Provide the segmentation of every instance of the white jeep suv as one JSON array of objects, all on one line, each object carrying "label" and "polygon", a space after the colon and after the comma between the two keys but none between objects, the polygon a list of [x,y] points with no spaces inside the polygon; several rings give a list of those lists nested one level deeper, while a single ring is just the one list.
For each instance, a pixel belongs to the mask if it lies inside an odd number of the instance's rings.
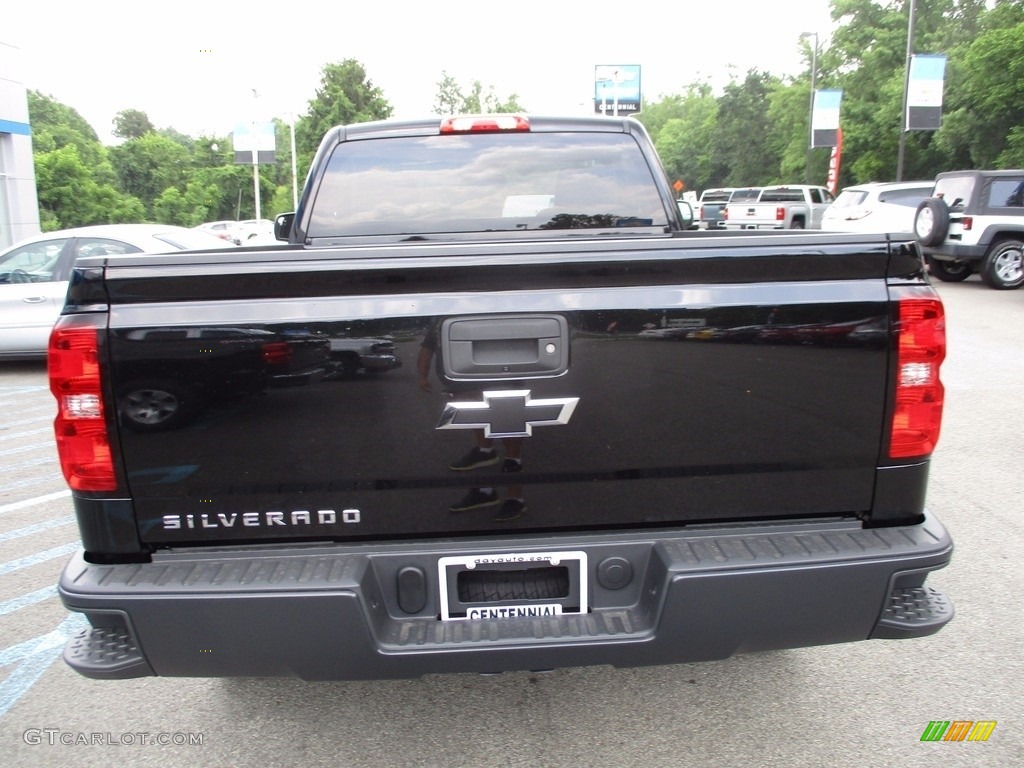
[{"label": "white jeep suv", "polygon": [[942,281],[960,281],[977,271],[986,284],[995,289],[1015,289],[1024,284],[1024,170],[976,170],[941,173],[937,177],[932,196],[919,204],[914,221],[914,233],[928,262],[930,273]]}]

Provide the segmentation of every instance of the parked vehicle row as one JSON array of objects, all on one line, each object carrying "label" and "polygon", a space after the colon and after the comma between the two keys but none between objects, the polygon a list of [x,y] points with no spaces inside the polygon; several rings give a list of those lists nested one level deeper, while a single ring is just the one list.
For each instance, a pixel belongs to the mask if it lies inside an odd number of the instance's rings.
[{"label": "parked vehicle row", "polygon": [[936,179],[860,184],[845,187],[834,201],[826,189],[801,185],[754,188],[714,188],[703,191],[695,213],[702,229],[817,229],[848,232],[913,233],[925,257],[932,277],[954,283],[977,273],[989,287],[1004,290],[1024,286],[1024,170],[1012,170],[969,170],[940,173]]},{"label": "parked vehicle row", "polygon": [[26,239],[0,253],[0,359],[28,359],[45,357],[50,332],[64,305],[72,266],[79,257],[143,253],[165,253],[175,251],[226,247],[225,242],[213,234],[178,226],[143,224],[121,224],[92,226],[44,233]]},{"label": "parked vehicle row", "polygon": [[806,185],[781,185],[761,188],[756,201],[731,199],[725,206],[724,215],[725,229],[734,230],[820,229],[822,214],[835,198],[825,187]]},{"label": "parked vehicle row", "polygon": [[698,203],[696,216],[702,229],[822,229],[822,214],[834,200],[833,195],[824,187],[805,185],[777,185],[767,187],[717,188],[704,190]]}]

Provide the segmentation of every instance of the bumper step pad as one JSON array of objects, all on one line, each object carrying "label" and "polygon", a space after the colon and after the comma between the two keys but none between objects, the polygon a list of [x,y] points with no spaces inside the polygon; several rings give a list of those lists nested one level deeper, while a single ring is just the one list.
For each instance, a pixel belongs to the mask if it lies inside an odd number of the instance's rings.
[{"label": "bumper step pad", "polygon": [[75,634],[67,644],[64,651],[65,661],[78,672],[88,677],[99,679],[125,679],[149,676],[154,674],[133,639],[125,628],[106,628],[88,627]]},{"label": "bumper step pad", "polygon": [[890,594],[887,605],[871,637],[875,639],[903,639],[909,637],[921,637],[936,633],[953,618],[954,610],[951,601],[941,592],[935,588],[923,586],[917,587],[895,588]]}]

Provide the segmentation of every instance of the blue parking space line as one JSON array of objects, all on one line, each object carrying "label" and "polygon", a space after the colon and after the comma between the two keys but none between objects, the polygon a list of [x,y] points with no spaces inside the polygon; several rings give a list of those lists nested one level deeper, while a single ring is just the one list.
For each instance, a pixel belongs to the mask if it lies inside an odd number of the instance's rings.
[{"label": "blue parking space line", "polygon": [[19,570],[33,566],[43,562],[64,556],[70,555],[79,549],[81,545],[76,540],[76,542],[53,548],[22,558],[0,564],[0,576]]},{"label": "blue parking space line", "polygon": [[73,523],[77,520],[74,515],[68,515],[63,517],[45,521],[0,534],[0,542],[4,542],[10,540],[27,536],[43,531]]},{"label": "blue parking space line", "polygon": [[0,603],[0,616],[6,615],[21,609],[38,603],[57,596],[57,590],[56,586],[49,586]]},{"label": "blue parking space line", "polygon": [[87,626],[87,620],[80,614],[74,613],[67,616],[54,631],[0,651],[0,666],[18,665],[0,685],[0,718],[32,687],[60,655],[61,650],[71,636]]},{"label": "blue parking space line", "polygon": [[0,514],[16,511],[70,496],[70,490],[66,489],[60,491],[43,495],[32,498],[10,503],[4,505],[0,505]]}]

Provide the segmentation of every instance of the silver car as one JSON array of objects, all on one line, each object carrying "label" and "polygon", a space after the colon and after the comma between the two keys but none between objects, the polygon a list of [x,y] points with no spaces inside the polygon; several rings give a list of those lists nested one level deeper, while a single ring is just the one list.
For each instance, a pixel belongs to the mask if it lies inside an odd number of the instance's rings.
[{"label": "silver car", "polygon": [[220,249],[231,246],[212,234],[177,226],[145,224],[122,224],[93,226],[45,233],[21,241],[0,254],[0,360],[41,358],[45,356],[50,332],[64,305],[71,269],[77,257],[151,252],[156,253],[193,249]]}]

